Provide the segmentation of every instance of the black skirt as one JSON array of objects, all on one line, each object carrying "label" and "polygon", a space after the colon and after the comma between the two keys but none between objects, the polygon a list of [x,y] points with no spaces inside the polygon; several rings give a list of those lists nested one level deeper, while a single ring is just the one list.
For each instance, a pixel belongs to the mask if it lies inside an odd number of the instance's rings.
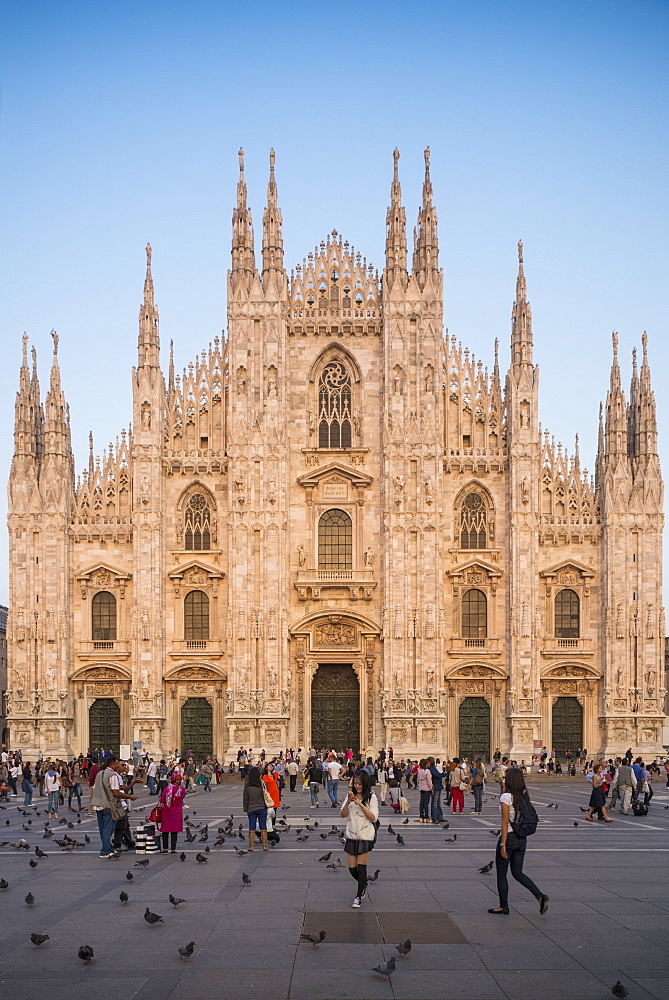
[{"label": "black skirt", "polygon": [[592,789],[589,803],[589,807],[593,809],[598,809],[606,805],[606,799],[603,788],[601,786]]},{"label": "black skirt", "polygon": [[346,838],[344,850],[349,855],[356,856],[367,853],[373,850],[374,842],[367,840],[355,840]]}]

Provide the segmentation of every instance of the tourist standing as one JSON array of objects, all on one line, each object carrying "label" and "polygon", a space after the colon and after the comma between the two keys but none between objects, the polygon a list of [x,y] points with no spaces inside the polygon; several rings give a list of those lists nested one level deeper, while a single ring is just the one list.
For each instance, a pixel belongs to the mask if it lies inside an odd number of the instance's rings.
[{"label": "tourist standing", "polygon": [[544,914],[548,907],[549,899],[523,871],[523,866],[528,836],[522,834],[523,825],[517,821],[523,816],[525,803],[533,813],[524,777],[518,768],[508,768],[505,775],[504,789],[500,798],[501,824],[500,835],[497,845],[495,862],[496,866],[499,906],[488,910],[492,914],[509,914],[507,873],[510,866],[513,878],[530,891],[538,901],[540,914]]},{"label": "tourist standing", "polygon": [[485,772],[484,765],[479,757],[474,762],[470,777],[470,788],[474,797],[474,807],[472,811],[472,815],[481,815],[483,799]]},{"label": "tourist standing", "polygon": [[352,904],[352,908],[359,908],[366,893],[367,883],[367,865],[369,854],[374,846],[379,810],[377,796],[371,791],[371,778],[367,771],[361,770],[353,776],[351,788],[341,809],[341,816],[347,820],[345,834],[345,849],[348,856],[348,868],[353,878],[357,881],[358,889],[357,894]]},{"label": "tourist standing", "polygon": [[33,780],[30,762],[26,761],[22,770],[22,780],[21,789],[24,794],[24,807],[28,807],[32,805],[33,787]]},{"label": "tourist standing", "polygon": [[594,823],[593,814],[597,810],[600,819],[602,819],[606,822],[614,822],[607,815],[605,803],[606,799],[603,786],[604,780],[603,766],[600,762],[593,767],[592,778],[592,790],[590,798],[588,812],[585,819]]},{"label": "tourist standing", "polygon": [[53,820],[58,817],[59,798],[61,786],[61,779],[55,764],[50,761],[45,774],[45,791],[47,795],[47,816]]},{"label": "tourist standing", "polygon": [[162,854],[168,854],[168,838],[170,841],[170,852],[175,855],[178,833],[183,832],[183,803],[186,793],[181,774],[176,770],[172,775],[168,784],[162,792],[159,800],[162,806],[160,825],[162,840]]},{"label": "tourist standing", "polygon": [[419,809],[420,823],[430,823],[430,806],[433,790],[432,776],[428,768],[428,760],[424,758],[419,761],[417,774],[418,788],[420,796]]},{"label": "tourist standing", "polygon": [[433,757],[428,757],[428,763],[429,769],[432,779],[433,788],[430,805],[430,816],[432,823],[440,823],[443,819],[443,814],[441,802],[441,797],[443,789],[443,772],[440,766],[440,762]]},{"label": "tourist standing", "polygon": [[255,836],[256,828],[260,833],[264,852],[267,848],[267,808],[259,769],[251,766],[243,790],[243,810],[247,814],[249,831],[248,835],[249,851],[254,851]]},{"label": "tourist standing", "polygon": [[454,757],[453,762],[455,766],[451,772],[451,784],[452,810],[454,815],[459,811],[462,815],[464,808],[464,793],[468,786],[467,777],[461,765],[459,757]]}]

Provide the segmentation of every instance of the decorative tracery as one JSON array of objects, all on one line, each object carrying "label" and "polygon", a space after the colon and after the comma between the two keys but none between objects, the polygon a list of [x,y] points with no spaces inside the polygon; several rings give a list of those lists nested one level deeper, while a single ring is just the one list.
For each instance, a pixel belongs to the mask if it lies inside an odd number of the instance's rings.
[{"label": "decorative tracery", "polygon": [[345,364],[338,360],[333,360],[325,366],[319,380],[318,412],[319,448],[351,448],[351,413],[352,393],[351,376]]},{"label": "decorative tracery", "polygon": [[185,549],[189,551],[210,549],[211,539],[210,527],[211,521],[211,514],[210,507],[205,497],[199,493],[195,493],[189,498],[185,512],[184,530],[185,538]]},{"label": "decorative tracery", "polygon": [[485,549],[487,545],[487,516],[486,503],[479,492],[470,492],[465,497],[462,504],[460,514],[460,548],[465,549]]},{"label": "decorative tracery", "polygon": [[319,570],[332,571],[348,570],[352,569],[352,522],[350,516],[345,511],[338,509],[332,509],[323,513],[318,523],[318,560]]}]

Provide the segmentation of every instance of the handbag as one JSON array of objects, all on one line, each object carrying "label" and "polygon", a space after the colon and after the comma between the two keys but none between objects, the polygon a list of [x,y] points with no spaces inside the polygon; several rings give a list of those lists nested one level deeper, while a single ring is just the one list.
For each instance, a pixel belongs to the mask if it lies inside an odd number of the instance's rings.
[{"label": "handbag", "polygon": [[409,801],[403,796],[400,796],[399,803],[399,810],[402,815],[408,812],[410,807]]},{"label": "handbag", "polygon": [[272,796],[264,782],[262,782],[263,789],[263,797],[267,808],[274,808],[274,801]]},{"label": "handbag", "polygon": [[149,816],[149,822],[154,823],[160,826],[162,819],[163,805],[156,805],[152,810]]}]

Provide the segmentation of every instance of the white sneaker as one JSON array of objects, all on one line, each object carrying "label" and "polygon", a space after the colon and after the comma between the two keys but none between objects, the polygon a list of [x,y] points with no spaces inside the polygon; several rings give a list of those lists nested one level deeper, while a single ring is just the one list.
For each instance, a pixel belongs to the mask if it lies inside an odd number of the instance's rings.
[{"label": "white sneaker", "polygon": [[361,901],[360,897],[356,896],[352,904],[352,908],[359,908],[361,905]]}]

